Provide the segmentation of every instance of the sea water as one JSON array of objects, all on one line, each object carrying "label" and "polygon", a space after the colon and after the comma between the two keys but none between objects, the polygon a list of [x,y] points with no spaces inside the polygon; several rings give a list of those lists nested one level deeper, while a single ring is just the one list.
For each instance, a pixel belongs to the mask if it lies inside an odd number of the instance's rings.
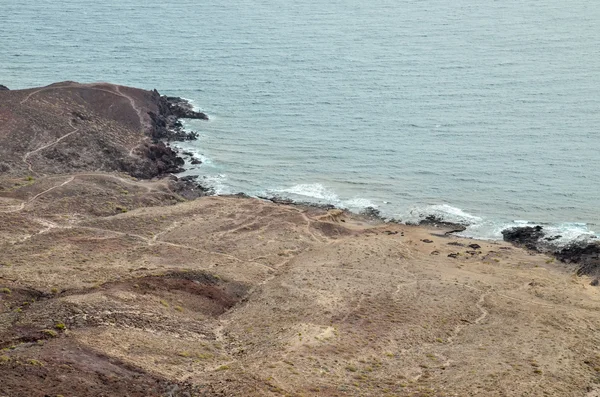
[{"label": "sea water", "polygon": [[600,8],[594,0],[471,1],[317,0],[160,1],[2,0],[0,4],[0,83],[16,90],[69,79],[83,82],[106,81],[140,87],[189,98],[212,118],[209,122],[187,121],[187,127],[200,132],[200,140],[183,145],[203,159],[203,165],[189,169],[222,194],[244,192],[251,195],[288,197],[295,200],[334,204],[357,211],[371,205],[387,216],[412,222],[431,214],[470,225],[465,235],[499,239],[501,230],[511,225],[542,224],[569,240],[600,231],[600,44]]}]

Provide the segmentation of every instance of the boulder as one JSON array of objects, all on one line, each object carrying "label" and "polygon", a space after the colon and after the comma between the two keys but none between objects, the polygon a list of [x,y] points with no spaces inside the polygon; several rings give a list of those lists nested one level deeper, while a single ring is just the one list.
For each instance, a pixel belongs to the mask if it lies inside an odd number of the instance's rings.
[{"label": "boulder", "polygon": [[541,226],[530,227],[529,225],[524,227],[516,227],[507,229],[502,231],[502,233],[504,240],[520,246],[524,246],[532,250],[539,251],[539,240],[546,236]]}]

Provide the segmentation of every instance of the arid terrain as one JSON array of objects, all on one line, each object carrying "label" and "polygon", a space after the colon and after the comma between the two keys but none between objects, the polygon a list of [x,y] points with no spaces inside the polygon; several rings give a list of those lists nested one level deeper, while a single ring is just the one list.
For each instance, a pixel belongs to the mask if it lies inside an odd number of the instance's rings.
[{"label": "arid terrain", "polygon": [[590,285],[590,277],[574,275],[576,269],[545,255],[520,249],[504,242],[473,241],[445,235],[445,229],[386,223],[369,217],[299,205],[286,205],[245,197],[203,197],[188,201],[163,164],[153,157],[150,111],[160,115],[154,93],[118,86],[65,84],[34,90],[0,92],[0,378],[0,396],[588,396],[600,396],[600,288]]}]

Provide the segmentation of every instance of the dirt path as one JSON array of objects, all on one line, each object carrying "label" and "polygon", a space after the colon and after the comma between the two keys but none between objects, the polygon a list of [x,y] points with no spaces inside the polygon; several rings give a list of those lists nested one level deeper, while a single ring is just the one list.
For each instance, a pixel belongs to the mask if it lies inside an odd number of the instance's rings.
[{"label": "dirt path", "polygon": [[141,128],[143,129],[148,127],[148,126],[145,119],[144,114],[141,108],[137,106],[134,99],[126,94],[122,93],[120,89],[120,86],[115,86],[116,94],[125,98],[130,102],[131,106],[133,109],[137,114],[139,118]]},{"label": "dirt path", "polygon": [[[136,104],[135,99],[128,95],[124,93],[120,90],[120,86],[115,86],[115,91],[110,90],[96,87],[93,85],[89,85],[87,88],[108,93],[114,95],[119,96],[128,100],[132,108],[138,116],[141,130],[147,129],[149,126],[147,122],[144,114],[141,108]],[[73,89],[78,87],[68,86],[62,87],[47,87],[41,88],[32,92],[25,97],[19,104],[23,105],[32,98],[31,97],[41,92],[53,90],[66,89]],[[131,158],[135,155],[133,153],[138,146],[137,144],[130,149],[128,153]],[[27,163],[29,166],[29,170],[33,172],[30,165]]]},{"label": "dirt path", "polygon": [[26,152],[22,159],[25,164],[27,164],[28,168],[28,169],[31,173],[35,173],[35,171],[33,171],[32,166],[30,162],[28,162],[28,158],[32,155],[37,153],[62,141],[63,140],[79,131],[79,128],[75,128],[72,124],[69,120],[69,124],[74,130],[64,135],[52,142],[39,148],[32,151]]},{"label": "dirt path", "polygon": [[158,185],[163,183],[161,182],[138,182],[130,181],[122,177],[114,175],[101,173],[80,173],[71,175],[69,179],[62,183],[45,190],[37,194],[31,198],[8,210],[0,210],[1,213],[12,213],[24,210],[26,206],[30,204],[40,197],[51,191],[67,185],[79,177],[92,176],[114,179],[124,184],[137,187],[142,187],[148,191],[146,192],[151,192],[157,190],[149,185]]},{"label": "dirt path", "polygon": [[54,186],[39,193],[30,199],[22,203],[18,206],[18,208],[10,210],[4,210],[0,211],[0,212],[7,213],[17,212],[21,211],[28,205],[43,195],[53,190],[61,187],[73,181],[76,178],[73,176],[66,181],[58,185]]}]

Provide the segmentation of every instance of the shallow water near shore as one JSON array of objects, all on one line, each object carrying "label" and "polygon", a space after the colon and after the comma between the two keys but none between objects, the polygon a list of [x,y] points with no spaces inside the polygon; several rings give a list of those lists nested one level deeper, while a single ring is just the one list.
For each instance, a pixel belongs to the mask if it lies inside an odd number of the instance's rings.
[{"label": "shallow water near shore", "polygon": [[511,1],[477,5],[464,1],[450,3],[437,0],[404,3],[378,0],[372,2],[299,0],[291,4],[264,0],[202,3],[185,0],[169,5],[154,0],[121,2],[114,0],[91,4],[82,0],[22,2],[4,0],[0,17],[0,83],[14,89],[49,84],[60,80],[107,81],[150,89],[189,98],[212,118],[209,122],[189,121],[186,127],[199,131],[200,140],[181,144],[205,161],[201,166],[189,168],[222,194],[244,192],[253,195],[273,195],[346,207],[356,211],[368,206],[378,208],[384,216],[415,222],[429,214],[469,225],[465,236],[498,239],[502,229],[513,225],[542,224],[567,241],[599,233],[600,149],[600,53],[598,49],[600,10],[592,0],[529,2]]}]

